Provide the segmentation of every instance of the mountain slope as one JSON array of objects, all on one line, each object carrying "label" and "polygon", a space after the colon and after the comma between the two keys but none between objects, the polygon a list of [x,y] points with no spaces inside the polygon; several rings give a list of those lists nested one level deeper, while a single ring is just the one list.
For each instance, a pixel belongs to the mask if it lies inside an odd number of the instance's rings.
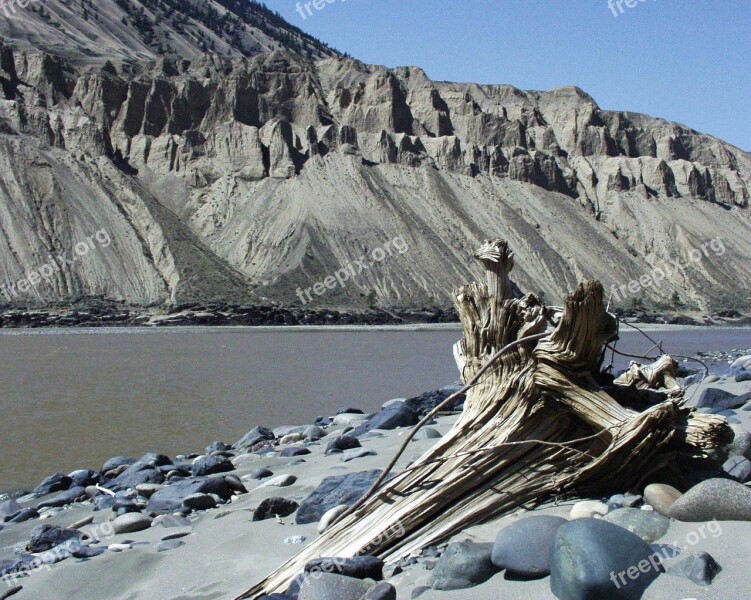
[{"label": "mountain slope", "polygon": [[97,64],[109,60],[115,63],[153,60],[162,56],[191,59],[207,52],[228,56],[247,56],[279,49],[297,52],[306,57],[314,59],[338,55],[336,51],[288,23],[261,3],[250,0],[116,0],[94,1],[46,0],[42,2],[32,2],[24,9],[10,2],[5,9],[8,18],[0,19],[0,36],[6,44],[17,48],[43,50],[77,64]]},{"label": "mountain slope", "polygon": [[[576,88],[531,93],[508,86],[433,82],[418,68],[386,69],[339,56],[311,59],[298,51],[259,52],[248,56],[195,53],[193,59],[134,60],[136,49],[118,45],[129,65],[71,56],[36,41],[50,51],[0,45],[0,80],[5,100],[0,100],[0,226],[5,236],[0,248],[0,274],[14,282],[39,263],[38,245],[52,238],[55,248],[75,243],[76,236],[104,227],[112,233],[113,244],[69,269],[73,284],[42,282],[13,303],[44,303],[98,295],[138,305],[223,299],[253,302],[255,294],[299,305],[301,292],[365,257],[371,263],[344,283],[306,300],[309,306],[364,307],[374,302],[383,307],[448,306],[453,288],[476,276],[471,253],[484,237],[508,238],[520,260],[515,277],[523,290],[559,297],[582,278],[600,278],[621,307],[639,301],[664,307],[680,301],[696,309],[749,308],[751,266],[751,154],[675,123],[638,114],[602,111],[590,96]],[[678,260],[659,286],[639,285],[634,293],[617,288]],[[100,24],[117,3],[99,2]],[[371,257],[388,243],[393,250],[379,261]],[[394,253],[394,239],[404,240],[409,250]],[[42,160],[55,168],[23,169]],[[112,25],[107,39],[123,38]],[[53,217],[39,220],[41,209]]]}]

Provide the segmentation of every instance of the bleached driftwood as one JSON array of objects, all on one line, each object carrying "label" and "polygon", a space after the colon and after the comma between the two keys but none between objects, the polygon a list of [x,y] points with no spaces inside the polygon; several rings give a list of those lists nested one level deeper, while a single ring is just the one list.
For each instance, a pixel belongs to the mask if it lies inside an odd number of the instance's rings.
[{"label": "bleached driftwood", "polygon": [[[306,548],[244,594],[242,599],[285,590],[310,559],[324,556],[341,558],[370,553],[390,562],[446,540],[466,528],[510,512],[521,506],[532,506],[562,495],[582,496],[633,487],[656,470],[670,463],[678,453],[701,456],[730,439],[731,434],[724,418],[700,414],[683,406],[683,391],[675,383],[675,361],[666,356],[650,367],[633,366],[616,384],[664,392],[665,400],[640,413],[622,406],[596,384],[605,344],[618,336],[617,320],[604,308],[602,287],[599,282],[584,282],[566,298],[562,309],[546,308],[534,294],[514,299],[509,273],[513,267],[513,254],[504,241],[485,242],[476,255],[486,268],[486,282],[467,285],[456,295],[456,306],[463,328],[463,339],[455,346],[455,357],[464,382],[477,381],[468,394],[463,413],[451,431],[413,465],[375,490]],[[498,356],[499,348],[509,348]]]}]

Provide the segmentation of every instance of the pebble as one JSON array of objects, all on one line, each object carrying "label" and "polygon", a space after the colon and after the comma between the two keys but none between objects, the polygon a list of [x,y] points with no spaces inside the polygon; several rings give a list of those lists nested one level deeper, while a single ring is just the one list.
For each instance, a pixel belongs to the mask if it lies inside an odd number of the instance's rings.
[{"label": "pebble", "polygon": [[413,438],[413,441],[416,441],[432,439],[438,439],[443,437],[441,433],[435,429],[430,427],[424,427],[418,431]]},{"label": "pebble", "polygon": [[186,531],[183,531],[171,533],[166,535],[161,538],[161,541],[166,541],[178,539],[185,537],[191,534],[193,532],[190,530]]},{"label": "pebble", "polygon": [[343,452],[341,459],[342,462],[348,462],[356,459],[365,457],[370,456],[376,456],[377,454],[374,450],[366,448],[358,448],[354,449]]},{"label": "pebble", "polygon": [[320,427],[316,425],[311,425],[306,428],[303,433],[304,437],[307,441],[317,441],[328,435],[326,431]]},{"label": "pebble", "polygon": [[244,479],[250,479],[259,480],[267,478],[273,476],[274,474],[272,471],[266,468],[260,468],[250,472],[249,474],[244,477]]},{"label": "pebble", "polygon": [[211,456],[209,457],[202,457],[195,460],[192,465],[191,468],[193,476],[205,476],[213,474],[224,473],[234,470],[234,465],[229,459],[223,456]]},{"label": "pebble", "polygon": [[501,529],[497,535],[493,548],[491,559],[495,566],[525,577],[538,577],[547,575],[550,571],[550,553],[553,541],[558,530],[567,520],[563,518],[554,516],[541,515],[523,518]]},{"label": "pebble", "polygon": [[395,587],[388,582],[382,581],[377,583],[367,591],[367,593],[363,596],[361,600],[397,600],[397,595]]},{"label": "pebble", "polygon": [[193,493],[184,498],[183,505],[187,508],[194,510],[206,510],[214,508],[217,506],[217,501],[213,495],[204,493]]},{"label": "pebble", "polygon": [[156,492],[163,488],[163,485],[160,484],[148,483],[136,485],[136,491],[140,494],[146,498],[150,498]]},{"label": "pebble", "polygon": [[292,485],[297,481],[297,477],[293,475],[287,474],[283,474],[275,477],[265,482],[259,486],[259,488],[270,487],[286,487]]},{"label": "pebble", "polygon": [[305,436],[301,433],[294,433],[283,436],[280,440],[280,445],[285,445],[301,441],[305,439]]},{"label": "pebble", "polygon": [[158,553],[169,551],[177,548],[184,545],[184,542],[178,539],[171,539],[159,542],[155,547],[155,551]]},{"label": "pebble", "polygon": [[94,515],[91,515],[79,520],[68,526],[68,529],[72,529],[76,530],[86,525],[91,524],[94,520]]},{"label": "pebble", "polygon": [[122,543],[118,544],[112,544],[108,546],[108,550],[112,551],[113,552],[121,552],[125,550],[128,550],[132,548],[132,544],[128,543]]},{"label": "pebble", "polygon": [[331,440],[328,444],[325,453],[327,455],[335,453],[340,453],[349,450],[362,447],[360,441],[355,437],[347,435],[342,435]]},{"label": "pebble", "polygon": [[731,480],[715,478],[704,481],[694,486],[673,504],[670,510],[670,516],[680,521],[689,522],[707,522],[715,519],[719,521],[733,520],[738,521],[751,521],[751,489],[740,483]]},{"label": "pebble", "polygon": [[244,494],[248,492],[248,491],[239,478],[235,475],[225,475],[224,477],[225,481],[232,491],[237,493]]},{"label": "pebble", "polygon": [[570,512],[570,520],[574,520],[586,518],[604,517],[608,512],[608,506],[602,502],[593,500],[579,501],[573,506]]},{"label": "pebble", "polygon": [[135,513],[131,512],[122,515],[116,518],[112,523],[115,534],[131,533],[141,531],[147,529],[151,526],[152,519],[146,515],[141,513]]},{"label": "pebble", "polygon": [[668,574],[684,576],[696,584],[705,587],[710,585],[718,573],[722,570],[720,566],[710,554],[706,552],[699,552],[698,554],[687,556],[671,566],[668,570]]},{"label": "pebble", "polygon": [[163,515],[159,517],[159,524],[166,528],[183,527],[191,527],[192,525],[191,521],[185,517],[181,516],[173,515]]},{"label": "pebble", "polygon": [[280,454],[281,457],[294,457],[307,455],[312,453],[308,448],[298,447],[289,447],[283,449]]}]

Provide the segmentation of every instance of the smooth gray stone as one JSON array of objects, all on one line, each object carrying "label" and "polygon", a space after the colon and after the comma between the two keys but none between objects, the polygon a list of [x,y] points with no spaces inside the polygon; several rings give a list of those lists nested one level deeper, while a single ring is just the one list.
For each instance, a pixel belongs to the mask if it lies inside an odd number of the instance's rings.
[{"label": "smooth gray stone", "polygon": [[307,576],[301,584],[298,600],[360,600],[373,585],[372,581],[357,579],[336,574],[323,573]]},{"label": "smooth gray stone", "polygon": [[560,600],[592,600],[597,599],[640,600],[647,587],[657,578],[661,571],[660,560],[649,545],[636,535],[614,524],[598,519],[585,518],[569,522],[559,528],[555,538],[551,558],[551,591]]},{"label": "smooth gray stone", "polygon": [[491,558],[494,565],[500,569],[506,569],[511,572],[526,577],[538,577],[547,575],[550,571],[550,554],[553,541],[559,528],[568,521],[564,518],[553,516],[541,515],[527,517],[510,524],[499,531],[494,544]]},{"label": "smooth gray stone", "polygon": [[715,478],[704,481],[694,486],[673,504],[670,511],[670,516],[680,521],[689,522],[706,522],[714,520],[723,521],[751,521],[751,489],[740,483],[726,479]]},{"label": "smooth gray stone", "polygon": [[180,547],[184,545],[184,542],[178,539],[170,539],[168,540],[164,540],[158,543],[155,547],[155,551],[159,553],[168,551],[173,550]]},{"label": "smooth gray stone", "polygon": [[500,571],[492,562],[493,543],[480,544],[467,540],[457,543],[450,544],[436,564],[431,574],[430,583],[433,589],[444,590],[466,589],[483,583]]},{"label": "smooth gray stone", "polygon": [[656,511],[649,511],[633,508],[622,508],[608,513],[603,519],[620,526],[637,535],[643,540],[650,543],[662,538],[667,533],[670,526],[670,518],[662,515]]},{"label": "smooth gray stone", "polygon": [[152,519],[146,515],[139,513],[130,512],[122,515],[116,518],[112,523],[112,525],[116,534],[131,533],[141,531],[147,529],[151,526]]}]

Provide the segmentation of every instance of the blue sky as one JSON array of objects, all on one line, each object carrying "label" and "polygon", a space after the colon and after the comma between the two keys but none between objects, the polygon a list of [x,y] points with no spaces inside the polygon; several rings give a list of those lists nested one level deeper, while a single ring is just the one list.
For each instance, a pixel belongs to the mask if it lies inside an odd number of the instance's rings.
[{"label": "blue sky", "polygon": [[512,84],[523,89],[543,90],[574,84],[589,93],[605,109],[641,112],[679,122],[751,152],[751,2],[747,0],[622,0],[622,15],[613,0],[615,13],[608,7],[608,0],[327,0],[316,0],[325,7],[319,11],[311,5],[312,17],[302,8],[305,19],[296,11],[297,0],[266,0],[266,4],[294,25],[365,62],[390,66],[421,66],[432,79]]}]

